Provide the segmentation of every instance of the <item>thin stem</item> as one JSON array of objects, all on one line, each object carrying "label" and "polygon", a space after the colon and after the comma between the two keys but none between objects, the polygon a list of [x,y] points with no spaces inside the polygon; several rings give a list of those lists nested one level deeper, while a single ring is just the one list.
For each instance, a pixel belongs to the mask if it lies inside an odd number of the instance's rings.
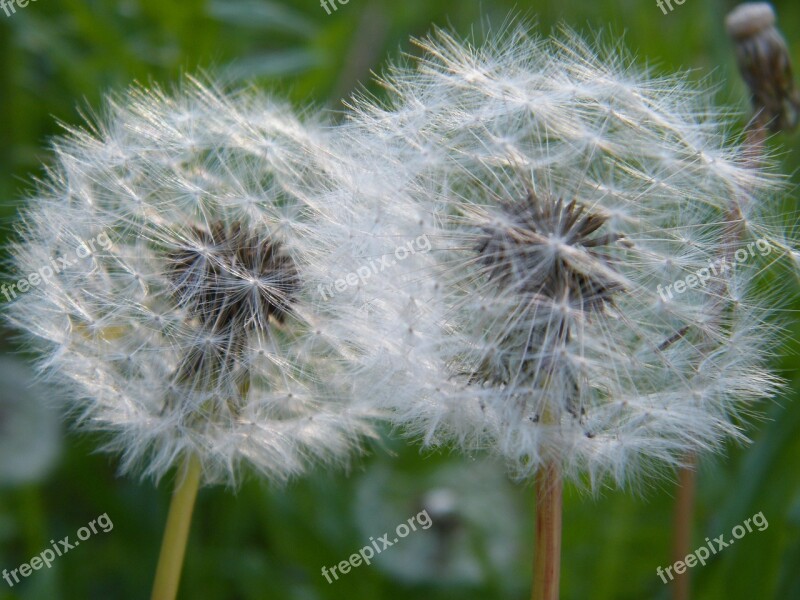
[{"label": "thin stem", "polygon": [[[675,511],[673,545],[673,561],[683,560],[690,552],[692,521],[694,510],[694,499],[696,486],[696,456],[690,454],[684,460],[686,466],[679,469],[679,479]],[[721,258],[724,264],[734,263],[734,254],[744,235],[744,223],[743,204],[748,200],[743,195],[734,191],[726,217],[725,236],[725,248]],[[746,165],[754,169],[759,168],[763,162],[765,150],[765,142],[768,134],[767,125],[763,113],[756,114],[747,127],[743,150]],[[690,579],[688,571],[676,576],[673,585],[673,600],[690,600]],[[719,292],[715,308],[717,321],[721,319],[726,306],[724,300],[727,283]]]},{"label": "thin stem", "polygon": [[165,529],[151,600],[175,600],[177,594],[186,548],[195,501],[199,487],[201,472],[201,465],[196,455],[191,455],[186,462],[182,477],[177,481],[171,504]]},{"label": "thin stem", "polygon": [[[685,467],[680,468],[678,474],[679,478],[675,511],[673,537],[673,561],[682,561],[690,552],[692,525],[695,491],[697,483],[696,466],[696,456],[690,455],[684,459]],[[725,235],[726,245],[721,259],[727,264],[734,263],[734,253],[743,236],[743,219],[742,204],[747,199],[734,193],[726,218]],[[747,128],[743,151],[747,166],[758,168],[763,160],[765,142],[767,135],[766,123],[760,115],[756,115]],[[690,577],[687,571],[682,574],[677,574],[673,583],[673,600],[690,600]],[[721,319],[726,304],[721,300],[717,300],[715,308],[717,319]],[[724,289],[717,295],[720,299],[725,298]]]},{"label": "thin stem", "polygon": [[553,461],[545,463],[537,472],[535,480],[536,500],[536,526],[534,555],[532,600],[557,600],[559,595],[561,546],[562,528],[562,502],[563,484],[559,465]]},{"label": "thin stem", "polygon": [[[686,459],[687,465],[679,471],[679,478],[674,518],[673,562],[683,561],[691,550],[692,526],[696,485],[696,472],[693,467],[696,462],[696,457],[692,455]],[[673,600],[688,600],[690,596],[690,580],[689,571],[685,570],[683,574],[676,574],[673,584]]]}]

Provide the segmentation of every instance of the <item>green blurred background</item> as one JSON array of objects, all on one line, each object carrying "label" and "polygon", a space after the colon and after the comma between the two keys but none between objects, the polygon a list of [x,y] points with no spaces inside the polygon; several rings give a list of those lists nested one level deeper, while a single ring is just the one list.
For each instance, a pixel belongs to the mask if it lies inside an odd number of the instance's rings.
[{"label": "green blurred background", "polygon": [[[56,122],[78,123],[86,107],[98,107],[103,92],[124,88],[133,81],[171,83],[183,74],[207,69],[234,81],[254,80],[297,102],[340,110],[341,99],[400,50],[414,51],[408,37],[424,35],[434,23],[465,33],[489,23],[499,27],[513,10],[536,20],[544,33],[560,20],[585,33],[603,27],[610,42],[624,33],[626,45],[657,71],[690,68],[698,79],[711,75],[720,84],[719,99],[747,111],[746,93],[737,74],[722,21],[735,2],[727,0],[689,0],[665,16],[653,0],[493,0],[482,3],[459,0],[351,0],[329,16],[317,1],[185,0],[179,3],[150,0],[37,0],[8,17],[0,13],[0,241],[9,236],[21,199],[49,159],[46,140],[60,129]],[[528,596],[533,490],[507,481],[501,467],[478,457],[423,453],[389,435],[347,473],[319,473],[282,489],[250,479],[239,489],[206,488],[198,499],[180,596],[187,599],[523,599]],[[96,439],[68,433],[52,468],[32,482],[10,477],[0,486],[0,568],[12,569],[99,516],[106,512],[114,530],[96,535],[12,589],[0,579],[0,599],[147,599],[173,482],[165,480],[159,486],[116,476],[114,457],[95,454]],[[763,406],[766,418],[748,430],[755,442],[747,448],[730,447],[725,457],[704,460],[700,468],[694,548],[762,511],[770,527],[750,534],[691,572],[697,599],[800,599],[800,402],[796,342],[775,350],[777,367],[792,384],[783,399]],[[669,565],[674,482],[665,480],[630,493],[603,489],[597,498],[568,488],[564,514],[563,599],[668,599],[669,590],[656,575],[656,567]],[[362,566],[330,585],[320,573],[425,508],[435,523],[386,550],[372,566]],[[37,442],[57,435],[35,415],[30,430],[16,429],[5,405],[0,412],[0,472],[52,451]],[[800,65],[800,5],[794,0],[774,2],[796,63]],[[800,135],[775,137],[785,172],[794,173],[800,163]],[[7,361],[24,361],[8,331],[0,330],[0,352]],[[29,379],[22,362],[11,362],[3,377]],[[7,405],[18,381],[0,381]],[[789,321],[787,339],[800,339],[797,318]],[[787,210],[796,210],[795,198],[787,199]],[[51,397],[53,389],[29,393]]]}]

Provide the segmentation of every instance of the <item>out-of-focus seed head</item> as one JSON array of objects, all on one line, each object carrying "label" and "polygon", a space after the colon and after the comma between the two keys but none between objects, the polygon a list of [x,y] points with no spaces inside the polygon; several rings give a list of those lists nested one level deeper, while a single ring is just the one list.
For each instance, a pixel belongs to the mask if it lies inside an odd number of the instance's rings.
[{"label": "out-of-focus seed head", "polygon": [[54,407],[53,396],[55,391],[36,382],[36,374],[23,362],[17,358],[3,357],[0,361],[0,380],[3,384],[0,388],[0,488],[26,485],[43,481],[57,463],[62,451],[62,434],[57,412]]}]

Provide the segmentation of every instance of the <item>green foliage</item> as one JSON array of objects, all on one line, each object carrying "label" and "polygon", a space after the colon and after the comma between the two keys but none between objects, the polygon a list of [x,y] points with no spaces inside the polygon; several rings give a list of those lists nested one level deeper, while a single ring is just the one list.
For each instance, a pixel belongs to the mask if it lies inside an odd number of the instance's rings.
[{"label": "green foliage", "polygon": [[[560,20],[583,31],[604,29],[609,43],[625,32],[624,43],[657,69],[693,68],[698,78],[710,75],[721,83],[719,98],[747,110],[744,86],[740,82],[721,20],[734,3],[721,0],[688,0],[665,17],[654,2],[634,0],[465,2],[461,0],[351,0],[329,16],[316,2],[297,3],[286,0],[38,0],[0,20],[0,213],[6,237],[30,180],[48,162],[47,138],[60,130],[55,120],[77,124],[88,107],[98,107],[103,93],[123,88],[133,81],[169,83],[202,69],[233,81],[252,80],[296,101],[341,109],[340,99],[362,83],[378,94],[368,80],[389,53],[416,51],[407,38],[422,35],[434,24],[449,25],[462,32],[501,26],[515,8],[546,31]],[[515,563],[500,570],[487,554],[485,538],[475,541],[476,576],[468,581],[439,583],[404,577],[387,565],[402,549],[388,548],[382,562],[361,567],[329,585],[320,573],[399,524],[393,512],[365,517],[360,496],[377,466],[391,470],[395,485],[413,490],[439,468],[475,469],[481,460],[448,455],[420,455],[416,448],[396,439],[379,445],[348,474],[318,473],[281,490],[250,480],[238,490],[204,489],[199,496],[180,597],[204,599],[443,599],[526,598],[531,550],[524,544]],[[0,580],[0,599],[134,599],[148,597],[173,482],[143,483],[116,477],[113,459],[93,453],[96,439],[69,435],[66,454],[49,480],[39,485],[0,491],[0,568],[12,569],[105,512],[113,520],[114,530],[93,537],[13,589]],[[701,464],[694,548],[762,511],[770,526],[763,532],[754,531],[692,571],[697,599],[800,599],[800,381],[796,356],[777,363],[791,384],[781,404],[764,407],[769,418],[749,428],[754,444]],[[617,600],[670,597],[655,571],[670,564],[673,485],[667,478],[658,487],[631,492],[605,491],[598,499],[570,489],[564,510],[563,597]],[[525,541],[532,537],[532,488],[510,485],[502,492],[516,509],[500,517],[512,522]],[[794,52],[795,64],[800,66],[800,38],[790,25],[800,23],[800,5],[791,0],[774,3]],[[445,543],[450,527],[473,527],[468,518],[456,514],[413,536],[429,536],[431,545]],[[793,172],[798,166],[799,137],[778,136],[772,143],[785,149],[783,170]],[[7,333],[0,330],[0,350],[15,351]],[[797,339],[797,321],[789,321],[786,338]],[[363,523],[382,523],[383,530],[365,532]],[[775,356],[798,350],[788,342]],[[420,509],[409,503],[407,519]]]}]

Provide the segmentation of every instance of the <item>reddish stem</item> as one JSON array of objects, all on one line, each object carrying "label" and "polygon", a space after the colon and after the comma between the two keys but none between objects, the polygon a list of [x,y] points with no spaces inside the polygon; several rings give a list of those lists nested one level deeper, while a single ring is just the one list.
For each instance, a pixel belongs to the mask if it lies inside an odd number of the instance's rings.
[{"label": "reddish stem", "polygon": [[534,576],[533,583],[532,600],[557,600],[559,596],[560,568],[562,529],[562,504],[563,484],[560,468],[555,462],[548,462],[539,469],[535,479],[536,501],[536,527],[533,570]]}]

